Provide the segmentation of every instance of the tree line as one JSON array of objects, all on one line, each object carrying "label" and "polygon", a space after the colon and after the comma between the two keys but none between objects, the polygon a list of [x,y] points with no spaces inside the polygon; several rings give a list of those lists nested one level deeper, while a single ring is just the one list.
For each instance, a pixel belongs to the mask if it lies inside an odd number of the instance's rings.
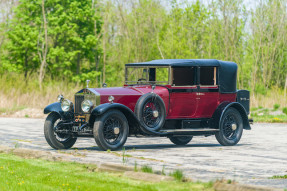
[{"label": "tree line", "polygon": [[273,87],[287,90],[287,25],[286,21],[287,11],[287,0],[259,0],[253,5],[246,5],[243,0],[214,0],[203,3],[199,1],[155,0],[21,0],[0,0],[1,7],[0,24],[0,75],[24,75],[27,80],[36,75],[40,86],[43,82],[51,80],[68,80],[82,83],[87,79],[96,81],[99,87],[105,81],[109,86],[122,85],[124,78],[124,64],[129,63],[161,59],[210,58],[237,62],[239,67],[238,84],[239,88],[246,88],[253,91],[262,92]]}]

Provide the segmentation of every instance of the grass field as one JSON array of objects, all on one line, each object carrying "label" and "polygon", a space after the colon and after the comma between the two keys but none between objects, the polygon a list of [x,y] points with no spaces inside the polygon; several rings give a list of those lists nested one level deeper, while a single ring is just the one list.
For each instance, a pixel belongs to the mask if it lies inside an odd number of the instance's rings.
[{"label": "grass field", "polygon": [[10,190],[15,191],[51,190],[55,191],[90,190],[102,190],[106,191],[123,190],[165,190],[169,191],[178,190],[212,190],[212,183],[197,183],[173,181],[169,182],[154,183],[132,180],[124,177],[120,174],[115,174],[100,172],[94,172],[95,166],[76,163],[64,162],[51,162],[35,159],[23,159],[10,154],[0,154],[0,191]]}]

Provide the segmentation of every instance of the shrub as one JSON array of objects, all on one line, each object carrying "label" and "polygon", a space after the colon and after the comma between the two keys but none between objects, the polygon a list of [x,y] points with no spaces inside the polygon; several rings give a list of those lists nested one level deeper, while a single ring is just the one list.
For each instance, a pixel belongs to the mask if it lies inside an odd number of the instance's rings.
[{"label": "shrub", "polygon": [[282,110],[283,113],[287,115],[287,107],[284,107]]},{"label": "shrub", "polygon": [[279,104],[274,104],[273,108],[275,109],[273,110],[278,110],[280,106]]}]

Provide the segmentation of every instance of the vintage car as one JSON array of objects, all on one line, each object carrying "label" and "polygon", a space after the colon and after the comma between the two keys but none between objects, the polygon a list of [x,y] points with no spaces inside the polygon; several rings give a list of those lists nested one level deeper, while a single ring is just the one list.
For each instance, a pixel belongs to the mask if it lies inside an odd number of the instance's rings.
[{"label": "vintage car", "polygon": [[126,64],[125,71],[125,83],[123,87],[104,88],[89,88],[87,83],[87,87],[76,93],[74,103],[60,95],[57,102],[49,105],[44,109],[44,114],[49,114],[45,122],[44,129],[45,138],[50,146],[56,149],[68,149],[74,145],[78,137],[93,137],[101,150],[113,150],[120,149],[125,143],[129,135],[138,137],[149,136],[168,137],[173,144],[182,145],[189,143],[194,136],[209,136],[214,135],[220,144],[224,146],[236,145],[242,137],[243,129],[250,130],[249,109],[249,90],[237,90],[236,84],[237,74],[237,63],[210,59],[165,59],[163,60],[155,60],[147,62]]}]

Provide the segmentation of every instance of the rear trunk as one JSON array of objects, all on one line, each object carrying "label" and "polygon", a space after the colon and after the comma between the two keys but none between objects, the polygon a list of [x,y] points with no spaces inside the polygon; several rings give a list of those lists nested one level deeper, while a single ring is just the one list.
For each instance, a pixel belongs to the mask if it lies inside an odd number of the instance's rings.
[{"label": "rear trunk", "polygon": [[250,92],[247,90],[237,90],[237,97],[236,99],[238,103],[242,104],[246,111],[249,116],[250,110]]}]

